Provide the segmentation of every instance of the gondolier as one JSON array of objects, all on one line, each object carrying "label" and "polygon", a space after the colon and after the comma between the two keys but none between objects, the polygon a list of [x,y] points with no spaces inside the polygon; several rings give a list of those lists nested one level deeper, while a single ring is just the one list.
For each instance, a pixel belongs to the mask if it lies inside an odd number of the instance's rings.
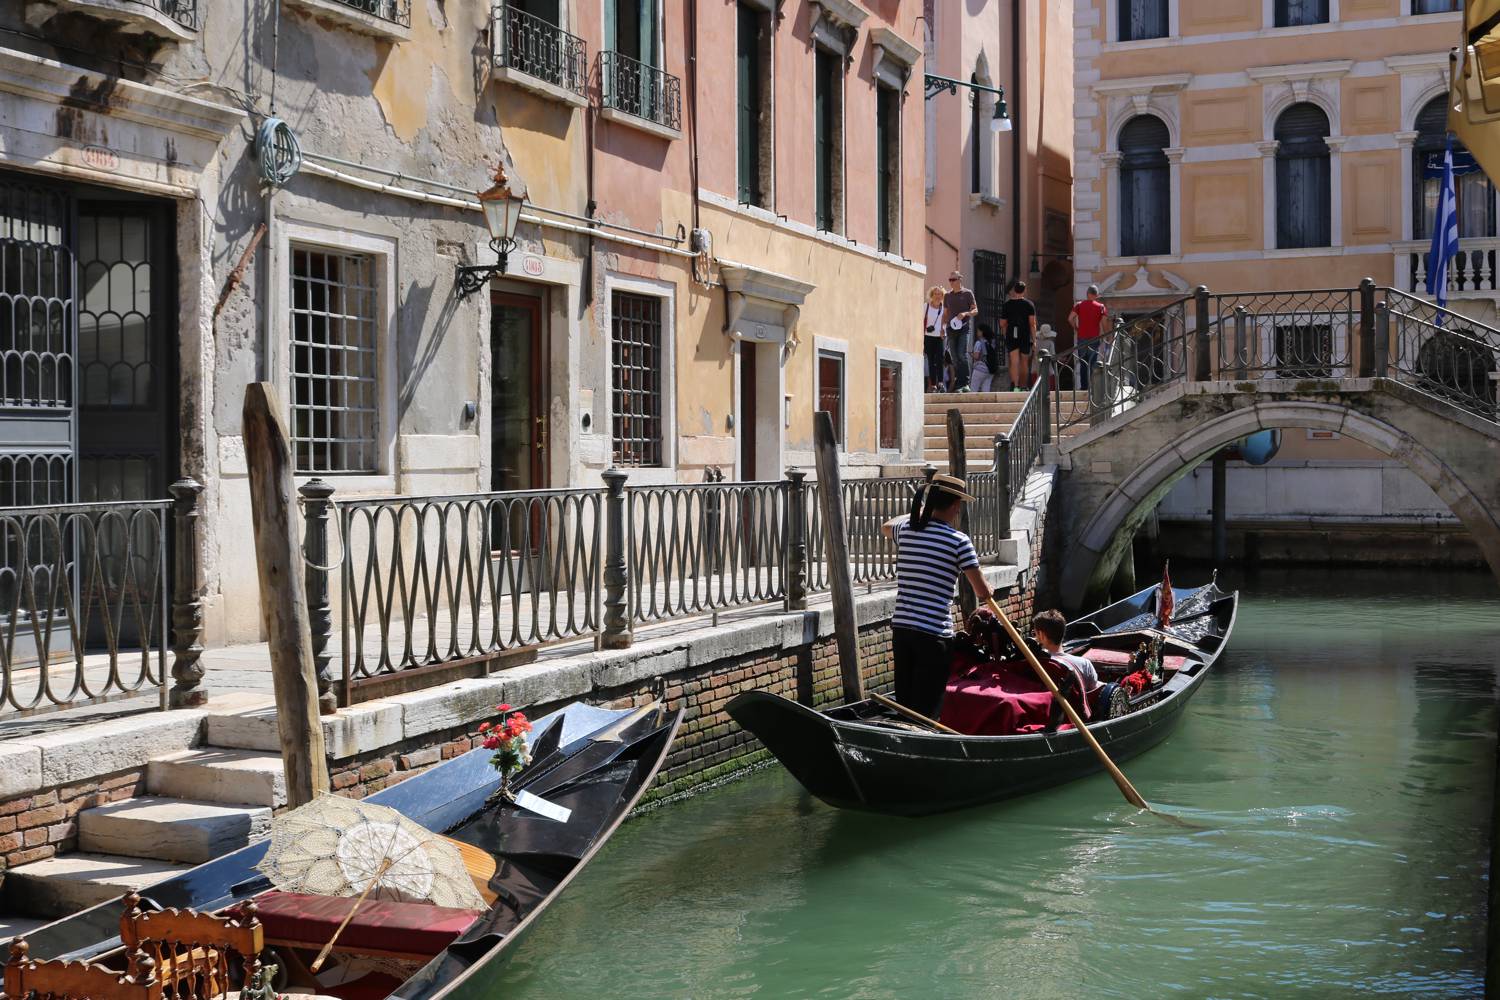
[{"label": "gondolier", "polygon": [[951,664],[951,647],[954,634],[953,605],[955,586],[960,573],[966,576],[981,603],[988,600],[992,592],[979,568],[979,561],[970,537],[958,528],[965,502],[973,501],[963,480],[947,475],[936,475],[916,491],[910,514],[887,521],[882,532],[897,543],[897,598],[892,620],[895,697],[904,705],[933,719],[939,715]]}]

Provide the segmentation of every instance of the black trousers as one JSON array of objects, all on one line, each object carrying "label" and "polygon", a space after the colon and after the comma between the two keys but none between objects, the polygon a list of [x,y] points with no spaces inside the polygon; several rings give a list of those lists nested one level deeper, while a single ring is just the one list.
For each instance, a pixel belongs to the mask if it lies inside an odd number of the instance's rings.
[{"label": "black trousers", "polygon": [[940,337],[924,336],[924,351],[926,358],[929,385],[941,385],[945,379],[944,340]]},{"label": "black trousers", "polygon": [[900,627],[892,627],[895,697],[901,704],[934,720],[939,717],[951,667],[952,640],[931,633]]}]

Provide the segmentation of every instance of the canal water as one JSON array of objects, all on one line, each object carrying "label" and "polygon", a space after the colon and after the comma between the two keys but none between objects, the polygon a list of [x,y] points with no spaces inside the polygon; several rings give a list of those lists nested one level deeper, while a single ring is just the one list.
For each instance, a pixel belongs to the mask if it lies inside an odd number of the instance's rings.
[{"label": "canal water", "polygon": [[836,812],[808,796],[778,767],[648,814],[626,825],[485,986],[489,998],[923,998],[1480,996],[1483,976],[1487,855],[1496,737],[1496,677],[1500,662],[1500,600],[1489,576],[1319,570],[1314,573],[1259,574],[1248,581],[1233,645],[1171,739],[1125,767],[1144,795],[1206,827],[1193,832],[1133,811],[1104,776],[990,807],[917,821]]}]

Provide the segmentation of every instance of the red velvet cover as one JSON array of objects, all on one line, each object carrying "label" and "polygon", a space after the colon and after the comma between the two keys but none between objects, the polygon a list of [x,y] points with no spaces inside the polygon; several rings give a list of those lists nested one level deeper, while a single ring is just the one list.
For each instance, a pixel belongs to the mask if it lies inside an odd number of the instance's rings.
[{"label": "red velvet cover", "polygon": [[962,733],[973,735],[1012,735],[1027,726],[1045,726],[1051,709],[1052,695],[1028,667],[1018,669],[1015,664],[1004,662],[961,666],[949,680],[940,720],[944,724]]},{"label": "red velvet cover", "polygon": [[[410,955],[437,955],[476,920],[481,912],[434,906],[429,904],[366,899],[339,938],[339,946],[350,951],[365,950]],[[267,940],[303,943],[320,947],[330,939],[355,902],[352,898],[280,892],[272,890],[256,898],[257,912]]]}]

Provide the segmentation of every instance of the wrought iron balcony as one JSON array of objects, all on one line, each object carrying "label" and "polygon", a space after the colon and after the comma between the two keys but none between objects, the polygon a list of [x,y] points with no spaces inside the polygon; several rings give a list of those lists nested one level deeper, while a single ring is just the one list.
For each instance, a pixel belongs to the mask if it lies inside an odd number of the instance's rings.
[{"label": "wrought iron balcony", "polygon": [[578,104],[586,103],[587,69],[586,45],[584,41],[542,18],[499,2],[492,9],[494,48],[494,64],[503,76],[526,87],[528,78],[543,85],[530,88]]},{"label": "wrought iron balcony", "polygon": [[599,63],[603,106],[674,132],[681,132],[681,82],[676,76],[615,51],[604,51],[599,54]]},{"label": "wrought iron balcony", "polygon": [[129,30],[144,33],[171,40],[182,41],[190,39],[199,27],[198,11],[200,0],[56,0],[60,7],[106,21],[128,26]]},{"label": "wrought iron balcony", "polygon": [[148,0],[148,5],[156,7],[161,13],[189,30],[198,30],[198,0]]},{"label": "wrought iron balcony", "polygon": [[336,23],[349,30],[380,39],[396,42],[409,41],[411,19],[410,12],[411,0],[282,0],[286,5],[298,8],[322,20]]},{"label": "wrought iron balcony", "polygon": [[407,28],[410,28],[410,0],[338,0],[336,1],[355,10]]}]

